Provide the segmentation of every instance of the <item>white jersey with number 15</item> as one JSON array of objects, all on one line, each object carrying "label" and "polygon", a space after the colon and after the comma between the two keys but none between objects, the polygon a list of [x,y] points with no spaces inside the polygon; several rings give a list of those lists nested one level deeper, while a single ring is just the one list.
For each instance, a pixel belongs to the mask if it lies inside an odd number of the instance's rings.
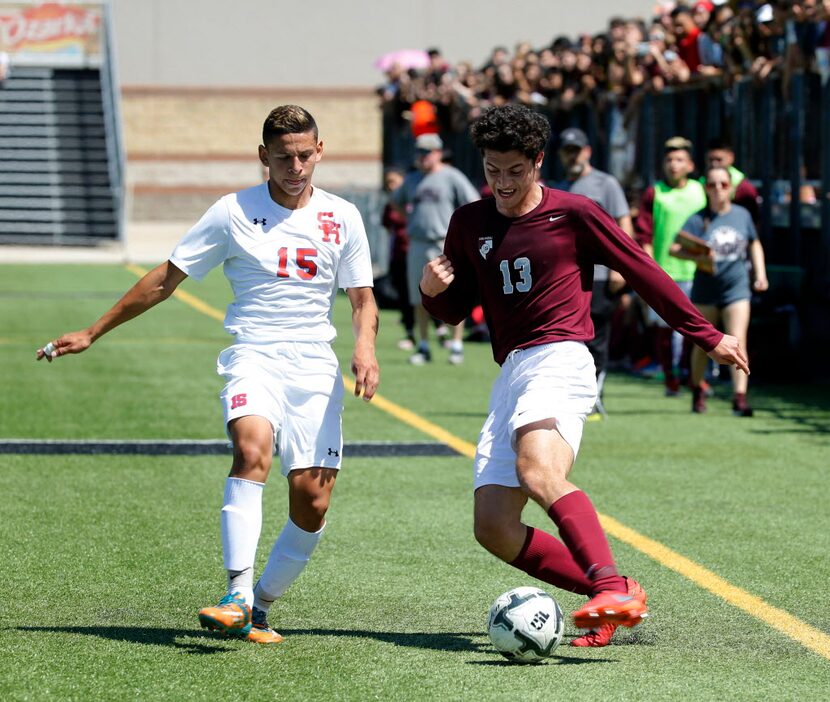
[{"label": "white jersey with number 15", "polygon": [[169,260],[189,276],[199,280],[222,262],[235,299],[228,307],[224,322],[226,330],[240,342],[255,343],[274,341],[332,341],[337,334],[330,320],[332,303],[337,288],[372,287],[373,279],[369,247],[361,216],[353,204],[315,187],[308,205],[296,210],[284,209],[270,198],[267,183],[221,197],[182,239]]}]

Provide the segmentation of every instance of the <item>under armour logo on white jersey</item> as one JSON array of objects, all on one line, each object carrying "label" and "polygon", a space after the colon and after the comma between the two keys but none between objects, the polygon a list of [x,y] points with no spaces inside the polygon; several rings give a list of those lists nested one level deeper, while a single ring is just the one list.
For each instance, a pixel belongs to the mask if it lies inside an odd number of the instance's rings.
[{"label": "under armour logo on white jersey", "polygon": [[262,219],[257,218],[253,218],[253,222],[256,226],[256,224],[262,224],[264,227],[266,224],[266,218],[260,218]]}]

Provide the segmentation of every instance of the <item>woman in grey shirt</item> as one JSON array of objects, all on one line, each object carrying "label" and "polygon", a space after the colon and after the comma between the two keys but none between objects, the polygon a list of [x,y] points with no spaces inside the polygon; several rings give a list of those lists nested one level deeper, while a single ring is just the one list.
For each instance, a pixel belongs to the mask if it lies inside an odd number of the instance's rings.
[{"label": "woman in grey shirt", "polygon": [[[669,251],[676,257],[695,261],[698,265],[693,284],[691,299],[706,319],[717,326],[721,322],[725,332],[738,338],[741,345],[745,349],[750,317],[750,301],[752,292],[764,292],[768,287],[763,249],[757,235],[751,216],[747,210],[731,201],[732,182],[729,171],[721,166],[707,169],[705,180],[707,207],[688,219]],[[691,375],[693,390],[692,412],[706,412],[706,396],[703,383],[708,358],[700,349],[694,348],[692,352]],[[737,416],[752,417],[752,410],[746,400],[748,376],[737,368],[730,368],[733,388],[733,413]],[[752,280],[747,266],[747,260],[751,263]]]}]

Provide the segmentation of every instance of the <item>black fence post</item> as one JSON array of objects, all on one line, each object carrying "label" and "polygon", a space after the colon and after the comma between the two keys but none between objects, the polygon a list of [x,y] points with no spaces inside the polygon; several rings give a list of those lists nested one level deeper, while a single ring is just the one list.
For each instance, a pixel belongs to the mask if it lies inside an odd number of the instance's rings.
[{"label": "black fence post", "polygon": [[758,156],[758,176],[762,182],[761,189],[762,200],[761,207],[761,237],[762,245],[769,253],[772,239],[773,171],[774,145],[773,121],[773,96],[772,81],[768,80],[763,82],[761,89],[759,117],[760,124],[758,132],[757,152]]},{"label": "black fence post", "polygon": [[792,76],[790,82],[790,95],[787,104],[787,113],[789,121],[790,141],[789,145],[790,159],[790,215],[789,219],[790,251],[793,265],[801,265],[801,205],[800,201],[801,179],[801,166],[803,162],[804,104],[804,74],[796,71]]},{"label": "black fence post", "polygon": [[830,80],[822,75],[821,92],[821,109],[820,113],[823,117],[820,124],[821,166],[821,241],[823,281],[823,285],[830,296]]}]

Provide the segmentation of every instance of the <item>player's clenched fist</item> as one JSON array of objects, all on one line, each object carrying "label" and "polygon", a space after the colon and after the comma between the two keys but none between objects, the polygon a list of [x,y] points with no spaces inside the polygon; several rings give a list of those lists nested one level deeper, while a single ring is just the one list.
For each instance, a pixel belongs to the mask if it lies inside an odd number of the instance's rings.
[{"label": "player's clenched fist", "polygon": [[450,261],[446,256],[442,254],[428,263],[424,268],[420,286],[422,292],[429,297],[434,297],[447,289],[454,279],[454,270]]}]

